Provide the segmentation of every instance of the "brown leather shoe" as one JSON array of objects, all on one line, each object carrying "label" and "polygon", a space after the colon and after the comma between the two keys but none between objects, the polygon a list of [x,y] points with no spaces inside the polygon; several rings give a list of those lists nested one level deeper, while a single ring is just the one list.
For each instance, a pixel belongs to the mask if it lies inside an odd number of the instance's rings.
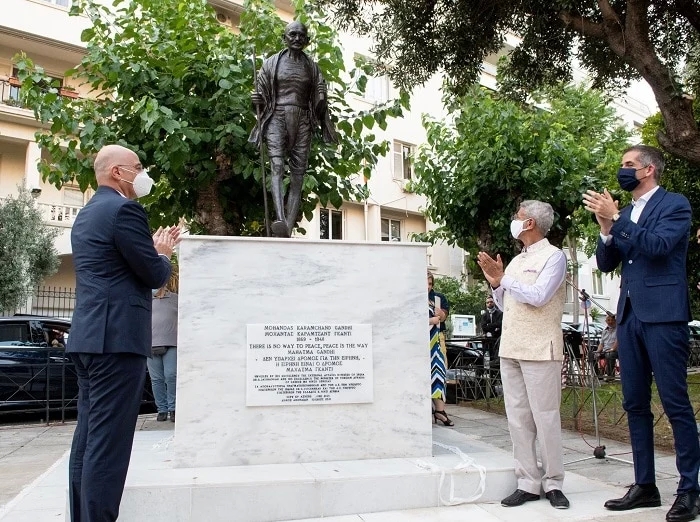
[{"label": "brown leather shoe", "polygon": [[642,486],[637,484],[633,484],[622,498],[609,500],[605,502],[604,507],[610,510],[617,511],[621,511],[644,507],[657,507],[661,505],[660,495],[658,489],[655,485],[646,485]]}]

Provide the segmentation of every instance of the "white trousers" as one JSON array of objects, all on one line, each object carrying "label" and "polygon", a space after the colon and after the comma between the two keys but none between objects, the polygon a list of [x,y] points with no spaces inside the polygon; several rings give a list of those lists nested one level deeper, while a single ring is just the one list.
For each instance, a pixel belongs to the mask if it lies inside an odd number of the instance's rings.
[{"label": "white trousers", "polygon": [[[534,494],[562,488],[564,473],[562,447],[560,411],[561,393],[561,361],[530,361],[501,358],[500,364],[505,405],[515,462],[515,472],[519,489]],[[542,464],[542,470],[538,468],[535,440],[538,439]]]}]

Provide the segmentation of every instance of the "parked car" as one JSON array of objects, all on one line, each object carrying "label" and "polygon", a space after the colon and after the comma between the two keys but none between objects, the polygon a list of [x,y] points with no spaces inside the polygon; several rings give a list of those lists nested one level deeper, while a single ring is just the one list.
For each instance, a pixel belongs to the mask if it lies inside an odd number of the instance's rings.
[{"label": "parked car", "polygon": [[689,331],[690,339],[689,346],[690,350],[688,363],[688,367],[700,367],[700,322],[696,321],[691,321],[689,324]]},{"label": "parked car", "polygon": [[[72,360],[65,353],[65,346],[70,334],[71,320],[29,315],[16,315],[9,317],[0,317],[0,415],[7,412],[44,412],[48,415],[57,412],[64,412],[77,409],[78,389],[78,379]],[[142,410],[152,410],[154,402],[152,397],[150,379],[147,378],[142,401]]]}]

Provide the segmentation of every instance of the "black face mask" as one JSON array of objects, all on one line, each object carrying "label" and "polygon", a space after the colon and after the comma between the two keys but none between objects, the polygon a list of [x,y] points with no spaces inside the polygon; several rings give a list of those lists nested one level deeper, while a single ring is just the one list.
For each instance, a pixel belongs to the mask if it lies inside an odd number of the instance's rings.
[{"label": "black face mask", "polygon": [[636,188],[640,184],[640,180],[636,178],[636,171],[642,169],[626,168],[619,168],[617,175],[618,183],[623,190],[630,192]]}]

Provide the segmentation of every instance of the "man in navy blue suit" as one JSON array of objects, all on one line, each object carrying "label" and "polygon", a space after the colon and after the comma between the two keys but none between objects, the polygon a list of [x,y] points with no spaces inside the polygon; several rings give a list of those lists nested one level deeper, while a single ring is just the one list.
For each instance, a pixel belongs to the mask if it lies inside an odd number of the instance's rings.
[{"label": "man in navy blue suit", "polygon": [[700,449],[694,413],[688,396],[686,367],[689,354],[688,322],[691,318],[686,273],[686,259],[691,221],[691,207],[684,196],[666,191],[657,184],[665,163],[661,151],[653,147],[638,145],[625,151],[617,178],[622,189],[631,192],[634,203],[620,210],[607,190],[602,194],[590,191],[583,195],[586,209],[595,213],[601,229],[596,254],[598,269],[608,273],[621,264],[621,292],[617,310],[620,370],[625,410],[627,414],[634,461],[635,483],[623,498],[606,501],[605,507],[611,510],[623,510],[661,505],[659,493],[655,483],[653,416],[650,408],[652,373],[665,411],[673,430],[677,466],[680,476],[676,499],[665,518],[670,522],[693,520],[698,512],[698,473],[700,465]]},{"label": "man in navy blue suit", "polygon": [[151,350],[151,290],[163,286],[171,275],[170,257],[179,239],[179,227],[160,229],[151,237],[147,217],[143,207],[133,199],[147,195],[153,183],[134,152],[118,145],[107,145],[98,152],[94,164],[98,190],[74,221],[71,238],[77,285],[77,297],[67,349],[74,362],[79,381],[78,420],[72,444],[69,468],[71,522],[109,522],[117,519],[129,462],[146,372],[146,360]]}]

